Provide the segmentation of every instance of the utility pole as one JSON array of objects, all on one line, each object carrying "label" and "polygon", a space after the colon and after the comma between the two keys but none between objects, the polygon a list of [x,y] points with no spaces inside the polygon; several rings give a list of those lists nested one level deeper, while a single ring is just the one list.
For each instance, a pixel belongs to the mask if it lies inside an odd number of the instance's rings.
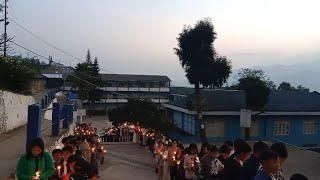
[{"label": "utility pole", "polygon": [[7,52],[7,24],[8,26],[9,22],[7,22],[7,0],[5,0],[5,11],[4,26],[4,56],[5,58],[7,54],[6,50]]}]

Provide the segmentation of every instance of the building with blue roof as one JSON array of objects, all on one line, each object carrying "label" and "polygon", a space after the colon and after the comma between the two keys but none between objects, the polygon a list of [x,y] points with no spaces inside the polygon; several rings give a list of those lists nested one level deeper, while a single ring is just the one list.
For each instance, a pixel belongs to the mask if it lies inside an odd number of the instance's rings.
[{"label": "building with blue roof", "polygon": [[[320,134],[319,130],[320,114],[320,95],[316,92],[292,91],[280,91],[276,90],[270,92],[269,101],[261,112],[252,112],[251,120],[250,135],[251,140],[266,140],[281,141],[301,147],[316,147],[320,146]],[[206,89],[202,91],[202,100],[203,118],[209,142],[213,142],[229,140],[233,140],[237,138],[244,138],[244,128],[240,127],[240,113],[241,109],[246,109],[246,95],[244,91],[234,90],[214,90]],[[190,90],[184,90],[180,88],[174,89],[171,89],[171,101],[163,105],[166,109],[168,119],[176,126],[179,131],[172,134],[176,138],[186,141],[200,141],[199,132],[199,124],[196,119],[195,100]]]}]

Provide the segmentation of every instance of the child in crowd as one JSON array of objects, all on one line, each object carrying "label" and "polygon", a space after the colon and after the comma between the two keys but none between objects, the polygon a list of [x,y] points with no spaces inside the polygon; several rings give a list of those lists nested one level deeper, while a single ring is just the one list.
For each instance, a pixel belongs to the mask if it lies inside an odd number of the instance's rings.
[{"label": "child in crowd", "polygon": [[37,138],[33,140],[31,144],[28,148],[27,153],[21,156],[18,162],[17,169],[17,176],[19,180],[33,180],[39,178],[42,180],[47,180],[53,175],[55,170],[54,165],[52,158],[48,152],[45,152],[44,147],[44,143],[42,139],[41,138]]},{"label": "child in crowd", "polygon": [[68,172],[68,161],[69,157],[73,155],[73,150],[71,146],[66,146],[62,148],[62,152],[64,159],[63,163],[63,167],[62,176],[65,176]]},{"label": "child in crowd", "polygon": [[250,157],[252,149],[248,143],[244,141],[241,141],[236,147],[235,145],[236,150],[234,154],[234,158],[228,158],[225,163],[224,168],[224,180],[238,180],[241,178],[241,174],[243,163],[244,162]]},{"label": "child in crowd", "polygon": [[201,159],[200,163],[201,165],[200,172],[202,179],[203,180],[223,179],[222,172],[224,166],[217,158],[218,148],[214,145],[209,145],[207,154]]},{"label": "child in crowd", "polygon": [[223,143],[228,146],[231,150],[229,156],[233,155],[235,151],[234,144],[231,140],[228,140]]},{"label": "child in crowd", "polygon": [[255,143],[253,147],[253,154],[251,154],[250,158],[244,163],[242,175],[242,179],[247,180],[253,180],[253,179],[256,175],[261,165],[259,160],[260,154],[268,149],[268,145],[265,143],[261,141],[259,141]]},{"label": "child in crowd", "polygon": [[193,180],[197,179],[197,174],[200,163],[198,156],[197,158],[198,149],[197,145],[193,143],[189,145],[189,147],[190,153],[185,156],[184,160],[185,178],[187,180]]},{"label": "child in crowd", "polygon": [[269,148],[272,150],[276,152],[277,154],[278,152],[280,163],[280,167],[278,171],[278,172],[275,173],[274,176],[276,179],[277,180],[283,180],[285,179],[283,173],[282,168],[285,162],[288,157],[288,152],[286,146],[282,143],[275,143]]},{"label": "child in crowd", "polygon": [[231,150],[230,146],[225,144],[224,144],[220,147],[219,151],[219,155],[220,154],[218,158],[221,163],[224,164],[225,164],[225,162],[228,158],[230,156]]},{"label": "child in crowd", "polygon": [[209,144],[207,143],[203,143],[201,147],[200,152],[198,155],[200,159],[206,155],[208,154],[208,150]]},{"label": "child in crowd", "polygon": [[60,180],[62,176],[61,173],[62,172],[64,171],[63,166],[63,161],[64,161],[62,157],[62,150],[60,149],[55,149],[52,151],[52,155],[56,171],[55,172],[55,173],[52,178],[55,180]]},{"label": "child in crowd", "polygon": [[275,173],[277,173],[280,167],[278,154],[274,151],[270,150],[265,150],[267,151],[263,151],[260,155],[260,161],[262,165],[262,168],[254,178],[254,180],[276,180],[274,176]]}]

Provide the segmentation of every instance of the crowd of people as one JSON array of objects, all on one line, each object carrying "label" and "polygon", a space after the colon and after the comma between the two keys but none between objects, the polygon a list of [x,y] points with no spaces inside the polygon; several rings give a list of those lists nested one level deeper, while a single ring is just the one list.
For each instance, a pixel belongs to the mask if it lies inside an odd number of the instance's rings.
[{"label": "crowd of people", "polygon": [[[154,165],[155,171],[158,175],[159,180],[285,180],[283,173],[282,168],[288,156],[288,152],[286,146],[281,143],[274,143],[269,147],[265,142],[259,141],[255,143],[252,148],[245,140],[239,139],[233,141],[226,141],[219,147],[215,145],[206,144],[202,144],[200,152],[197,145],[193,143],[186,147],[182,143],[168,139],[162,134],[152,129],[142,127],[138,124],[131,124],[127,122],[113,128],[105,129],[101,137],[102,141],[111,142],[134,142],[146,147],[154,154],[155,161]],[[44,151],[44,144],[42,139],[36,138],[29,147],[28,151],[19,160],[17,170],[17,176],[19,180],[81,180],[96,180],[98,177],[98,166],[104,163],[104,158],[106,151],[100,143],[100,139],[98,131],[89,124],[79,124],[74,130],[74,135],[66,137],[62,139],[63,146],[62,150],[58,148],[53,150],[51,155]],[[295,174],[290,177],[290,180],[307,180],[309,179],[301,174]]]},{"label": "crowd of people", "polygon": [[51,155],[47,152],[45,152],[43,139],[39,138],[36,138],[29,147],[27,153],[22,156],[19,160],[17,168],[17,176],[19,180],[96,180],[98,177],[98,166],[104,163],[104,158],[106,151],[100,143],[100,140],[98,134],[97,129],[92,127],[91,124],[80,124],[74,130],[74,135],[66,137],[62,139],[63,147],[62,149],[57,148],[52,151]]},{"label": "crowd of people", "polygon": [[[186,147],[181,143],[169,140],[167,141],[163,141],[159,139],[154,145],[155,170],[158,174],[160,180],[244,180],[285,180],[282,169],[282,168],[288,156],[288,152],[286,146],[281,143],[273,143],[270,147],[265,143],[261,141],[254,143],[253,148],[245,141],[240,139],[233,142],[231,141],[227,141],[219,148],[215,145],[203,144],[199,153],[197,145],[193,143]],[[307,180],[308,178],[301,174],[295,174],[290,177],[290,180]]]}]

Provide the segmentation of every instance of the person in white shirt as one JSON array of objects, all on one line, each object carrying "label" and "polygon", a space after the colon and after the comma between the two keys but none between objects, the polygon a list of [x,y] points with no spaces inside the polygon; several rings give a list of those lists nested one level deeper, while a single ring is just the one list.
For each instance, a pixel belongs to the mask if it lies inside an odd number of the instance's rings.
[{"label": "person in white shirt", "polygon": [[197,145],[193,143],[189,145],[190,154],[187,154],[185,157],[184,161],[185,177],[186,180],[196,180],[197,178],[197,173],[199,168],[200,162],[198,156],[197,158],[198,149]]}]

